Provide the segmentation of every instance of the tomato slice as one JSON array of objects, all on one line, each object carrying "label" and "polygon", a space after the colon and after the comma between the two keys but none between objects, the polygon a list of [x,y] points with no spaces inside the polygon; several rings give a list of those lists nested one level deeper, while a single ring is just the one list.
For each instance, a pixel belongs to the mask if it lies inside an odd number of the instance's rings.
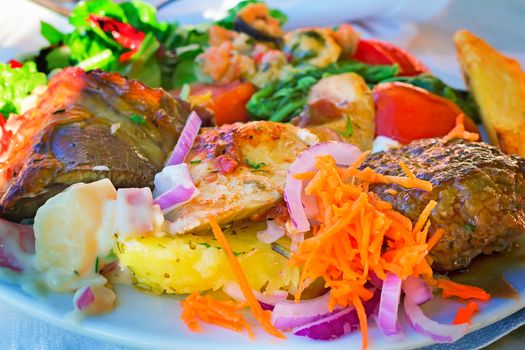
[{"label": "tomato slice", "polygon": [[212,101],[207,106],[215,113],[215,124],[219,126],[225,124],[231,124],[237,122],[245,122],[249,121],[249,115],[246,108],[247,102],[256,91],[256,89],[251,83],[245,82],[235,82],[230,84],[220,85],[194,84],[191,86],[190,93],[193,96],[203,95],[209,93],[212,95]]},{"label": "tomato slice", "polygon": [[[422,89],[406,83],[396,82],[377,84],[373,91],[374,100],[376,105],[376,136],[386,136],[406,145],[414,140],[419,139],[445,136],[455,127],[456,117],[464,112],[453,102]],[[464,123],[467,131],[478,132],[477,125],[466,115]]]},{"label": "tomato slice", "polygon": [[12,59],[8,62],[8,63],[11,68],[19,68],[23,67],[23,63],[20,62],[16,60]]},{"label": "tomato slice", "polygon": [[353,56],[355,60],[370,64],[387,65],[398,64],[400,68],[399,75],[406,76],[411,76],[418,75],[425,72],[428,72],[428,68],[420,61],[406,51],[392,44],[377,40],[360,40],[358,44],[357,49]]}]

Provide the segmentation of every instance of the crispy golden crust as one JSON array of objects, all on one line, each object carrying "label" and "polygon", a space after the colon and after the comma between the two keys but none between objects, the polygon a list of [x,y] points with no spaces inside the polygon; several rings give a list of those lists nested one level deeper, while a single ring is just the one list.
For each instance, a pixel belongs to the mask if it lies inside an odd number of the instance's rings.
[{"label": "crispy golden crust", "polygon": [[492,143],[499,146],[506,154],[517,154],[525,156],[525,73],[518,62],[501,54],[487,43],[466,30],[460,30],[453,35],[457,53],[466,81],[473,93],[480,110],[489,139]]}]

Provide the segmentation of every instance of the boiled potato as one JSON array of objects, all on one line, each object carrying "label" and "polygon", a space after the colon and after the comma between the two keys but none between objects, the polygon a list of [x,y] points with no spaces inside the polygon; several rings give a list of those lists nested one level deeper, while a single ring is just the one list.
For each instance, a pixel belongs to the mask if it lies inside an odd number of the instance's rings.
[{"label": "boiled potato", "polygon": [[525,74],[516,60],[504,56],[480,38],[465,30],[460,30],[453,35],[457,53],[466,81],[470,88],[480,109],[484,125],[491,143],[498,146],[507,154],[518,154],[525,157]]},{"label": "boiled potato", "polygon": [[[181,294],[197,291],[216,290],[224,286],[228,282],[235,282],[236,280],[226,256],[211,233],[198,235],[192,234],[176,235],[176,236],[133,238],[118,244],[115,250],[120,259],[121,264],[129,268],[133,275],[133,281],[137,287],[147,290],[156,294],[168,293]],[[243,269],[252,288],[256,290],[264,290],[270,293],[280,289],[293,291],[298,279],[298,270],[289,265],[286,258],[272,250],[271,246],[260,242],[256,237],[256,232],[264,228],[264,224],[240,224],[224,231],[229,243],[236,255]],[[280,242],[287,246],[286,238]]]}]

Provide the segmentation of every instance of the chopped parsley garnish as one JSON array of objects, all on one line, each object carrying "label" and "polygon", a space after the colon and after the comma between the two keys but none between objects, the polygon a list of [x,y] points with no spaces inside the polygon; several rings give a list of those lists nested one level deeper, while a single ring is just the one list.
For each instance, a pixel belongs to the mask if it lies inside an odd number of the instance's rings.
[{"label": "chopped parsley garnish", "polygon": [[351,119],[352,118],[348,115],[347,114],[346,130],[339,133],[344,137],[350,137],[353,133],[353,125]]},{"label": "chopped parsley garnish", "polygon": [[134,123],[138,125],[144,125],[146,124],[146,120],[145,117],[137,114],[133,114],[130,116],[130,120]]},{"label": "chopped parsley garnish", "polygon": [[190,164],[193,165],[200,164],[201,162],[201,160],[197,159],[195,160],[190,161]]},{"label": "chopped parsley garnish", "polygon": [[[201,243],[198,243],[198,245],[205,246],[203,247],[210,248],[211,246],[211,245],[205,242]],[[217,248],[220,249],[220,248],[221,247]]]},{"label": "chopped parsley garnish", "polygon": [[475,228],[475,225],[471,224],[472,223],[468,223],[464,226],[466,230],[470,232],[474,232]]},{"label": "chopped parsley garnish", "polygon": [[95,262],[95,267],[94,269],[95,273],[98,273],[99,263],[99,259],[97,255]]},{"label": "chopped parsley garnish", "polygon": [[117,259],[117,256],[113,250],[103,259],[109,261],[113,261]]},{"label": "chopped parsley garnish", "polygon": [[290,259],[291,255],[290,251],[286,248],[280,244],[276,242],[272,242],[271,245],[272,250],[288,259]]},{"label": "chopped parsley garnish", "polygon": [[76,270],[74,270],[74,274],[78,276],[79,274],[80,273]]},{"label": "chopped parsley garnish", "polygon": [[259,163],[255,163],[249,160],[250,159],[245,159],[244,162],[249,166],[252,168],[257,170],[266,165],[264,162]]}]

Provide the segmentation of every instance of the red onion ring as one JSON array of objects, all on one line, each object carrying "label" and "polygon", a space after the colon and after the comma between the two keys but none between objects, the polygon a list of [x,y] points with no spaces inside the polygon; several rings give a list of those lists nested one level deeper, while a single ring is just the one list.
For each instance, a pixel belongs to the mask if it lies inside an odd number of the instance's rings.
[{"label": "red onion ring", "polygon": [[[333,312],[322,318],[297,328],[293,330],[294,335],[305,336],[312,339],[321,340],[332,340],[359,329],[359,318],[356,309],[352,307],[347,308]],[[363,305],[367,317],[371,316],[377,308],[380,297],[380,289],[375,289],[372,298],[369,300],[364,302]]]},{"label": "red onion ring", "polygon": [[[360,156],[361,152],[357,147],[346,143],[338,142],[323,142],[315,145],[302,152],[291,165],[287,173],[284,191],[284,197],[293,224],[297,231],[302,232],[307,232],[310,228],[310,224],[302,201],[303,191],[303,185],[302,181],[295,178],[294,175],[314,170],[316,159],[318,156],[331,155],[335,160],[338,165],[349,166]],[[313,210],[309,210],[310,215]]]},{"label": "red onion ring", "polygon": [[[85,310],[87,308],[95,301],[95,297],[93,292],[91,288],[89,287],[85,287],[80,289],[75,293],[75,295],[74,302],[77,309],[81,311]],[[77,297],[78,294],[78,299]]]},{"label": "red onion ring", "polygon": [[192,112],[189,116],[178,140],[171,155],[167,161],[166,166],[179,164],[183,163],[189,152],[197,136],[202,123],[201,119],[196,112]]},{"label": "red onion ring", "polygon": [[406,294],[404,301],[404,309],[408,322],[415,331],[432,339],[433,341],[441,343],[451,343],[456,341],[466,334],[468,330],[468,324],[450,325],[441,324],[426,317],[419,305],[431,299],[432,295],[429,288],[423,280],[414,277],[410,277],[403,282],[403,289]]},{"label": "red onion ring", "polygon": [[397,321],[398,319],[398,310],[400,302],[402,280],[396,275],[390,272],[386,274],[386,278],[383,283],[381,293],[381,297],[379,305],[379,310],[377,320],[378,325],[385,335],[390,336],[401,334],[401,329]]}]

